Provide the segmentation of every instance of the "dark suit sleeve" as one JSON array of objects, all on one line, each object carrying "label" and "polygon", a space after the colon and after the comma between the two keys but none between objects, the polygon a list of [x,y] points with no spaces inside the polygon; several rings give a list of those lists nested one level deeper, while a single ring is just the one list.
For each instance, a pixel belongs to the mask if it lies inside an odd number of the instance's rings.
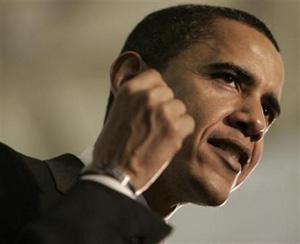
[{"label": "dark suit sleeve", "polygon": [[29,158],[16,152],[10,148],[0,143],[0,244],[7,244],[89,244],[110,243],[114,244],[129,243],[157,243],[170,232],[171,228],[153,213],[135,201],[101,184],[87,181],[79,181],[65,194],[57,193],[53,180],[46,167],[41,161]]},{"label": "dark suit sleeve", "polygon": [[62,199],[42,218],[37,221],[24,231],[18,243],[31,244],[36,243],[51,244],[55,243],[60,244],[64,243],[83,244],[110,243],[114,244],[129,243],[157,243],[170,232],[170,227],[151,212],[136,202],[131,199],[100,184],[86,181],[81,181]]}]

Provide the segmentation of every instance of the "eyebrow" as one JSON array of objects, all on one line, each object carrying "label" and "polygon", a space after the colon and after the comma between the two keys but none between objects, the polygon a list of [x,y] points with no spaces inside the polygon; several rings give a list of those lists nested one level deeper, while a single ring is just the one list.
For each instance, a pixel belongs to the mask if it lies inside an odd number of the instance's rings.
[{"label": "eyebrow", "polygon": [[234,71],[236,74],[242,78],[244,82],[245,82],[249,85],[255,83],[255,77],[249,72],[240,66],[230,62],[219,62],[217,63],[213,63],[206,65],[206,68],[213,69],[221,69]]},{"label": "eyebrow", "polygon": [[[233,63],[229,62],[219,62],[215,63],[207,64],[206,68],[213,69],[218,69],[231,70],[234,72],[243,79],[243,81],[247,83],[249,85],[254,84],[256,79],[255,79],[254,75],[253,75],[242,67]],[[269,104],[275,112],[276,116],[274,117],[279,117],[281,110],[280,105],[277,99],[272,93],[267,93],[269,94],[265,94],[263,99]]]}]

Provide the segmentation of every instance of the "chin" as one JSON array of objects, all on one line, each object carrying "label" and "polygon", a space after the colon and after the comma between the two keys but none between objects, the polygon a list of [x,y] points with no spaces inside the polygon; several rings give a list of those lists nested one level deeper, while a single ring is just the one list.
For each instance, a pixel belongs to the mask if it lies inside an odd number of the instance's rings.
[{"label": "chin", "polygon": [[231,187],[226,187],[225,183],[220,185],[209,182],[207,182],[207,181],[203,183],[196,180],[193,182],[195,194],[194,195],[193,203],[198,205],[216,207],[223,206],[227,201],[229,197],[231,191]]},{"label": "chin", "polygon": [[203,200],[203,204],[202,205],[214,207],[218,207],[222,206],[226,203],[228,199],[228,195],[224,196],[222,194],[210,193],[208,195],[207,193],[206,199]]},{"label": "chin", "polygon": [[228,199],[228,197],[224,198],[225,197],[220,198],[219,196],[214,196],[209,199],[208,200],[206,206],[217,207],[219,207],[225,205]]}]

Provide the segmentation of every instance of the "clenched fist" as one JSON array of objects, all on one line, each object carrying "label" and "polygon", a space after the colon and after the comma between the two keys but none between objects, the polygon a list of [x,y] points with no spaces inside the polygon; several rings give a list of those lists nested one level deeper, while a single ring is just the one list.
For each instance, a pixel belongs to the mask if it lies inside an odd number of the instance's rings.
[{"label": "clenched fist", "polygon": [[95,146],[94,159],[91,167],[94,169],[101,169],[102,164],[108,162],[111,166],[120,170],[128,175],[132,184],[136,190],[146,189],[158,176],[166,167],[174,155],[181,147],[184,140],[194,130],[194,121],[191,116],[187,114],[185,105],[179,100],[174,97],[174,93],[163,80],[160,74],[155,69],[148,69],[121,85],[116,95],[107,120]]}]

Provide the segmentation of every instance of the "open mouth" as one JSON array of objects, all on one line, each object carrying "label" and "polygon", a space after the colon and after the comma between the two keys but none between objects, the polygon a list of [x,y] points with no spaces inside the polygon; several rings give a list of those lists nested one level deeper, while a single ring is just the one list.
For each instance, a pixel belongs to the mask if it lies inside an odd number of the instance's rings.
[{"label": "open mouth", "polygon": [[235,158],[235,160],[239,162],[242,168],[246,165],[250,158],[250,150],[243,145],[239,142],[234,140],[221,138],[209,138],[208,141],[209,144],[213,145],[213,146],[225,151]]}]

